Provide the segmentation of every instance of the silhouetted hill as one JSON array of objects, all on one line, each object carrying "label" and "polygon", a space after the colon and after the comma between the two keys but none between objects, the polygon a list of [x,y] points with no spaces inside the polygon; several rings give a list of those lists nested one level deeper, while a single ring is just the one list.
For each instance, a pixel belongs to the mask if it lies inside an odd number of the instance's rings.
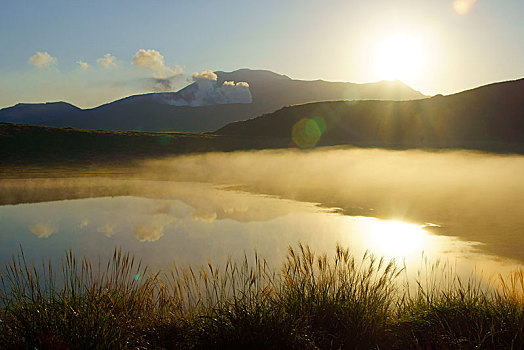
[{"label": "silhouetted hill", "polygon": [[[69,163],[80,164],[125,162],[131,160],[196,152],[295,147],[299,145],[307,147],[315,145],[350,145],[364,147],[403,148],[460,148],[499,152],[524,153],[524,79],[514,81],[493,84],[448,96],[437,96],[428,99],[411,101],[345,101],[323,102],[292,106],[246,121],[232,123],[213,133],[185,133],[175,132],[163,133],[83,130],[4,123],[0,123],[0,166],[22,165],[43,165]],[[56,108],[71,108],[64,104],[56,104]],[[233,106],[223,105],[212,107],[228,108]]]},{"label": "silhouetted hill", "polygon": [[[403,148],[460,148],[499,152],[524,153],[524,79],[494,84],[448,96],[437,96],[428,99],[412,101],[342,101],[313,103],[283,108],[276,112],[245,121],[232,123],[213,133],[164,133],[80,130],[4,123],[0,123],[0,165],[43,165],[69,163],[80,164],[125,162],[131,160],[196,152],[225,151],[248,149],[279,148],[320,145],[350,145],[364,147]],[[66,105],[56,104],[55,108],[71,108]],[[218,107],[227,108],[233,106],[224,105]]]},{"label": "silhouetted hill", "polygon": [[215,145],[220,145],[220,141],[215,141],[225,138],[215,135],[183,133],[162,133],[105,131],[85,130],[4,123],[0,123],[0,165],[43,165],[71,163],[81,165],[85,165],[105,163],[112,164],[149,157],[158,157],[183,153],[211,151],[217,150]]},{"label": "silhouetted hill", "polygon": [[131,96],[91,109],[83,110],[63,102],[40,104],[20,104],[0,110],[0,121],[5,122],[88,129],[120,130],[171,131],[182,131],[197,132],[212,131],[234,121],[245,120],[249,118],[274,111],[285,106],[316,101],[347,99],[388,99],[403,100],[425,98],[423,95],[400,82],[384,82],[361,84],[293,80],[286,76],[267,71],[242,69],[229,73],[217,71],[217,83],[219,87],[226,81],[247,82],[252,96],[252,103],[236,103],[193,106],[173,105],[180,102],[189,102],[194,99],[198,84],[194,83],[177,92],[155,93]]},{"label": "silhouetted hill", "polygon": [[37,120],[43,124],[52,123],[61,116],[66,115],[70,118],[74,118],[79,115],[82,110],[76,106],[63,102],[50,102],[41,104],[19,103],[14,106],[5,108],[0,111],[1,120],[8,120],[13,123],[25,123],[33,120]]},{"label": "silhouetted hill", "polygon": [[[492,151],[515,152],[523,153],[524,149],[524,79],[513,81],[497,83],[447,96],[437,96],[428,99],[412,101],[361,101],[351,102],[343,101],[314,103],[296,106],[286,107],[276,112],[245,121],[232,123],[216,131],[218,135],[256,139],[273,139],[276,147],[282,147],[292,143],[293,129],[295,125],[295,142],[307,146],[315,143],[317,137],[319,145],[329,145],[348,144],[359,146],[413,148],[423,147],[440,148],[466,148]],[[306,120],[315,118],[314,125]]]}]

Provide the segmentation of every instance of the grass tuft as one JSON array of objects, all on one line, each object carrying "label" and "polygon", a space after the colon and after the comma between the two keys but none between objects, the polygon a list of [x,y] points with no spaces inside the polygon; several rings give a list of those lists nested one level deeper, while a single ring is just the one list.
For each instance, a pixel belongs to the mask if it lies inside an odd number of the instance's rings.
[{"label": "grass tuft", "polygon": [[473,279],[462,281],[451,271],[436,277],[438,263],[430,269],[430,278],[419,277],[414,290],[400,283],[399,278],[402,270],[392,262],[366,254],[358,260],[347,249],[337,246],[333,255],[317,254],[304,244],[289,248],[286,258],[279,270],[273,269],[257,255],[237,261],[228,260],[223,266],[208,264],[199,268],[174,266],[166,271],[152,273],[128,254],[116,249],[108,262],[77,259],[71,251],[67,252],[57,271],[50,261],[37,265],[27,262],[22,250],[0,269],[0,348],[19,349],[235,349],[464,349],[491,348],[518,349],[524,348],[524,273],[521,269],[506,278],[500,277],[500,289]]}]

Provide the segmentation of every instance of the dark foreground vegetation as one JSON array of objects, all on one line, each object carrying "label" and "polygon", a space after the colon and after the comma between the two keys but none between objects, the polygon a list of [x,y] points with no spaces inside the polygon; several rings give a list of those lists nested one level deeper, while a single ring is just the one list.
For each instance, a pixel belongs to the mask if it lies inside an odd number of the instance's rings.
[{"label": "dark foreground vegetation", "polygon": [[0,123],[0,165],[29,165],[33,166],[63,164],[87,165],[95,163],[100,164],[119,164],[150,157],[159,157],[194,152],[203,152],[216,150],[221,145],[219,140],[211,135],[202,134],[180,133],[115,132],[96,130],[82,130],[67,128],[62,129],[49,127],[16,124]]},{"label": "dark foreground vegetation", "polygon": [[395,264],[367,255],[358,261],[345,249],[338,247],[332,257],[316,255],[306,247],[290,248],[280,271],[273,270],[257,256],[238,262],[230,261],[220,268],[210,264],[199,269],[173,267],[170,271],[154,273],[144,268],[131,257],[117,250],[109,264],[78,259],[71,253],[67,254],[58,270],[50,263],[37,266],[27,263],[22,252],[1,269],[0,349],[147,349],[151,348],[180,349],[341,349],[522,349],[524,345],[524,311],[522,293],[524,274],[520,271],[503,280],[501,288],[483,287],[473,281],[463,281],[450,274],[447,283],[438,283],[436,278],[421,278],[414,289],[399,283],[403,274]]},{"label": "dark foreground vegetation", "polygon": [[134,161],[193,153],[286,147],[289,142],[288,138],[284,139],[255,139],[230,137],[226,136],[202,133],[192,133],[170,132],[161,133],[130,131],[119,131],[87,130],[4,123],[0,122],[0,174],[5,167],[20,166],[73,166],[78,167],[94,165],[128,165]]}]

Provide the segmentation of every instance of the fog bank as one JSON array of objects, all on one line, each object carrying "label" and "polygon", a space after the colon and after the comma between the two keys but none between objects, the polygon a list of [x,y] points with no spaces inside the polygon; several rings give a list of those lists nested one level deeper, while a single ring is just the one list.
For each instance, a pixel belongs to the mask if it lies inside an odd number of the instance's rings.
[{"label": "fog bank", "polygon": [[524,260],[524,254],[517,248],[524,246],[524,184],[521,177],[524,172],[524,157],[515,155],[498,155],[465,151],[430,152],[417,150],[397,151],[370,149],[325,148],[309,151],[287,150],[225,153],[212,153],[145,162],[145,176],[166,180],[201,181],[224,184],[238,185],[249,191],[275,195],[286,198],[319,203],[323,206],[338,208],[343,214],[372,216],[384,219],[393,219],[419,224],[431,223],[439,226],[431,228],[435,233],[458,236],[466,240],[479,241],[488,245],[487,249],[494,253]]}]

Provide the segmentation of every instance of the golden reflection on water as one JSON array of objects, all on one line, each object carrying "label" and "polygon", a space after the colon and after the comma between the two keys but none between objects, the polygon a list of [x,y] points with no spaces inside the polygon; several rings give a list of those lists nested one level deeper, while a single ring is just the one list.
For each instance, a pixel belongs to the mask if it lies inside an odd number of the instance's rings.
[{"label": "golden reflection on water", "polygon": [[508,276],[521,266],[521,262],[484,253],[480,248],[482,244],[478,242],[461,240],[456,237],[434,234],[428,228],[440,226],[428,223],[420,225],[400,221],[388,220],[383,220],[367,217],[352,217],[346,224],[346,231],[348,240],[353,243],[359,240],[361,250],[368,252],[375,256],[394,260],[397,266],[405,269],[405,278],[402,282],[409,280],[430,281],[444,286],[454,281],[448,279],[458,276],[464,281],[471,279],[480,283],[484,286],[500,286],[500,276]]},{"label": "golden reflection on water", "polygon": [[[0,260],[11,255],[22,243],[37,261],[42,257],[59,256],[69,248],[88,256],[111,255],[115,245],[135,254],[149,266],[162,268],[174,261],[197,266],[206,261],[221,262],[228,258],[241,259],[243,254],[255,251],[277,269],[285,257],[286,247],[301,243],[309,245],[315,252],[328,254],[339,244],[350,249],[353,255],[360,256],[368,252],[379,258],[394,259],[398,267],[404,268],[406,278],[414,279],[419,278],[418,272],[432,266],[439,261],[451,267],[461,276],[485,276],[497,278],[498,274],[507,275],[523,262],[508,260],[504,256],[488,255],[479,241],[458,238],[445,222],[440,226],[432,224],[418,225],[403,221],[383,220],[371,217],[343,215],[338,211],[318,207],[315,203],[255,194],[207,183],[172,182],[148,180],[124,180],[88,179],[74,187],[65,179],[57,179],[55,185],[49,180],[41,187],[42,203],[0,206],[0,238],[3,244],[0,248]],[[70,200],[55,201],[47,197],[48,192],[56,194],[64,188]],[[112,196],[103,196],[107,187],[113,188]],[[89,189],[100,187],[105,190],[100,193]],[[518,240],[513,240],[514,246],[518,246]],[[26,193],[33,193],[31,186]],[[35,181],[35,186],[43,183]]]},{"label": "golden reflection on water", "polygon": [[430,249],[429,242],[430,244],[429,234],[420,226],[415,225],[398,221],[371,220],[366,220],[361,222],[361,227],[365,243],[374,253],[392,258],[404,258],[415,254],[420,255],[420,252]]}]

